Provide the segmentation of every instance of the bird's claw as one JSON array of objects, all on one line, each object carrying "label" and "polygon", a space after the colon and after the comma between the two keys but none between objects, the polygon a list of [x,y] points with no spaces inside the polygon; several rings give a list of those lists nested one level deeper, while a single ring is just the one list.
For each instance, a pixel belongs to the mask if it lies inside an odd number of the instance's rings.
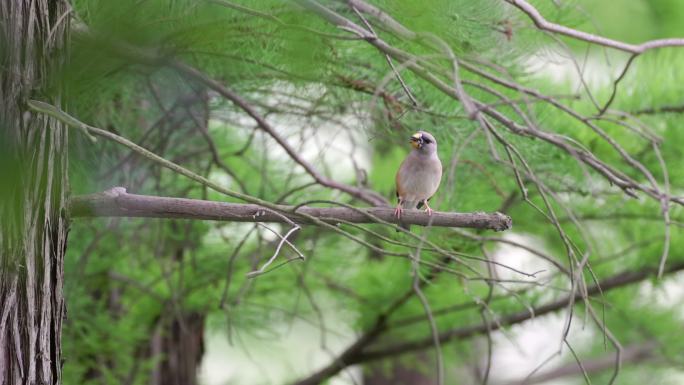
[{"label": "bird's claw", "polygon": [[402,211],[403,211],[401,206],[398,205],[395,209],[394,211],[394,215],[398,218],[401,218]]},{"label": "bird's claw", "polygon": [[432,216],[433,212],[433,209],[430,208],[428,204],[427,200],[424,201],[425,207],[425,211],[427,212],[428,216]]}]

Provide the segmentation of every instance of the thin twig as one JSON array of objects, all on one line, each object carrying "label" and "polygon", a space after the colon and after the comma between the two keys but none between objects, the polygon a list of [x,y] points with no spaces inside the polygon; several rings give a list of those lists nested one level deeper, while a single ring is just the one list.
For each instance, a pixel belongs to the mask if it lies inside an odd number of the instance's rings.
[{"label": "thin twig", "polygon": [[[399,82],[402,88],[407,95],[411,102],[414,107],[418,107],[419,105],[417,101],[413,95],[403,79],[400,74],[395,67],[391,57],[387,54],[383,55],[395,76]],[[349,5],[366,26],[376,39],[378,36],[377,34],[371,25],[351,1],[350,1]]]},{"label": "thin twig", "polygon": [[639,55],[637,54],[633,54],[629,58],[620,74],[613,83],[611,95],[603,107],[599,111],[598,115],[600,116],[604,114],[608,109],[614,100],[617,93],[617,89],[619,84],[625,76],[632,63]]}]

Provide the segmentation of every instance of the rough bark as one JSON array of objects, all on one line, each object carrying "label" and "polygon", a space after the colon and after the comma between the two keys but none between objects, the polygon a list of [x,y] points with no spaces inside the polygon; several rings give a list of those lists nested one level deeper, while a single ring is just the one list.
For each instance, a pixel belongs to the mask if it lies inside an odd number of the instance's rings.
[{"label": "rough bark", "polygon": [[[296,214],[306,214],[331,223],[373,223],[378,221],[373,216],[383,221],[398,224],[399,220],[395,217],[393,208],[382,207],[364,208],[337,207],[321,208],[302,206],[292,213],[293,206],[280,206],[281,214],[254,204],[239,204],[201,200],[140,195],[127,193],[123,187],[116,187],[101,193],[73,197],[69,206],[72,217],[93,217],[104,216],[127,217],[143,217],[214,220],[242,222],[286,222],[285,218],[298,223],[308,223],[307,219]],[[462,213],[434,212],[432,216],[422,211],[414,210],[405,210],[400,221],[405,224],[412,224],[424,226],[460,227],[486,229],[501,231],[510,229],[512,225],[512,218],[500,213]]]},{"label": "rough bark", "polygon": [[58,97],[45,95],[46,82],[64,46],[69,21],[67,2],[54,0],[2,0],[0,6],[0,150],[3,169],[0,173],[0,238],[0,384],[59,384],[62,362],[60,339],[64,306],[62,287],[63,279],[63,264],[68,228],[67,220],[64,216],[67,202],[67,129],[53,118],[26,112],[24,103],[32,96],[38,94],[55,104],[59,104]]}]

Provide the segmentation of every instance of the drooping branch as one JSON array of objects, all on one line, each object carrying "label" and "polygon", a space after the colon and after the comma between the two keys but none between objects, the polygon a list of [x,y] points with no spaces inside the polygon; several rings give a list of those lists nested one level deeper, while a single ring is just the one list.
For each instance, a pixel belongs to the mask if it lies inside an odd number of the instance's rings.
[{"label": "drooping branch", "polygon": [[[518,184],[524,196],[526,190],[519,170],[515,165],[513,154],[522,165],[524,170],[540,191],[551,219],[565,243],[567,251],[573,249],[563,229],[553,220],[555,216],[547,198],[546,188],[540,180],[536,178],[519,151],[500,135],[496,131],[487,117],[492,118],[516,135],[537,138],[554,145],[579,161],[589,166],[631,196],[636,197],[635,191],[640,190],[661,203],[663,216],[666,225],[665,244],[662,260],[664,265],[669,251],[669,201],[684,205],[684,198],[670,195],[667,190],[662,192],[658,182],[651,171],[636,159],[603,129],[575,111],[546,96],[540,98],[585,124],[616,151],[625,163],[645,177],[649,184],[643,183],[598,158],[584,147],[562,135],[540,129],[519,108],[513,107],[519,116],[526,121],[523,126],[496,109],[485,109],[483,103],[470,97],[465,91],[459,76],[459,69],[462,64],[446,43],[437,37],[429,34],[411,34],[390,16],[372,6],[363,7],[364,0],[354,0],[353,8],[373,15],[391,31],[409,40],[420,37],[428,46],[449,58],[452,63],[451,73],[446,72],[429,62],[393,46],[381,39],[377,35],[353,22],[341,14],[327,7],[315,0],[298,0],[299,4],[341,29],[357,35],[384,54],[403,62],[406,67],[419,77],[427,81],[444,93],[461,102],[469,117],[477,121],[491,142],[493,138],[504,147],[508,157]],[[684,46],[684,39],[669,39],[653,41],[635,46],[581,32],[548,22],[530,5],[523,0],[505,0],[525,11],[532,12],[531,16],[540,29],[582,37],[594,38],[596,44],[604,43],[619,49],[615,44],[623,44],[622,50],[633,53],[633,57],[649,49],[670,46]],[[449,84],[439,77],[437,73],[443,73],[454,85]],[[493,158],[498,160],[494,146],[490,144]],[[513,85],[513,89],[520,90],[519,85]],[[603,107],[608,109],[611,100]],[[661,166],[663,173],[667,172],[665,167]],[[493,94],[504,97],[494,90]],[[570,257],[574,253],[568,251]]]},{"label": "drooping branch", "polygon": [[[531,125],[521,125],[497,110],[483,107],[482,103],[473,99],[474,107],[501,124],[517,135],[537,138],[549,143],[562,150],[592,168],[611,182],[621,188],[627,193],[634,196],[633,190],[640,190],[656,199],[660,199],[661,193],[651,186],[644,185],[597,158],[594,154],[568,140],[564,137],[553,132],[541,130]],[[370,44],[384,54],[388,54],[393,58],[406,63],[406,67],[419,77],[429,82],[439,90],[451,97],[462,102],[464,98],[468,98],[464,92],[459,92],[458,87],[448,84],[433,73],[440,70],[427,62],[389,44],[343,16],[327,8],[314,0],[299,0],[300,4],[339,28],[350,32],[362,37]],[[610,143],[615,143],[608,137],[598,127],[574,111],[562,105],[553,99],[532,90],[528,90],[521,86],[488,76],[483,72],[460,61],[458,65],[475,72],[479,75],[509,88],[517,90],[547,101],[557,108],[588,125]],[[406,35],[406,28],[398,29],[396,21],[387,26],[392,31],[408,38],[414,35]],[[635,162],[619,147],[618,152],[626,158],[627,162],[632,166]],[[361,10],[367,10],[361,0],[355,0],[354,5]],[[669,197],[672,201],[682,204],[681,197]],[[455,74],[446,74],[456,83]],[[383,14],[381,20],[391,19],[387,15]],[[637,169],[644,172],[644,168],[639,165]],[[380,11],[374,11],[370,14],[376,14]]]},{"label": "drooping branch", "polygon": [[[286,222],[286,218],[297,223],[313,223],[308,217],[313,217],[329,223],[349,222],[354,223],[376,223],[378,220],[395,224],[399,223],[391,208],[375,207],[369,208],[331,207],[322,208],[303,206],[278,206],[278,213],[255,204],[241,204],[203,200],[130,194],[122,187],[116,187],[104,192],[72,197],[70,204],[70,217],[141,217],[209,220],[240,222]],[[512,224],[511,218],[501,213],[466,213],[434,212],[432,216],[417,210],[407,210],[402,213],[401,223],[424,226],[473,228],[500,231],[511,229]]]}]

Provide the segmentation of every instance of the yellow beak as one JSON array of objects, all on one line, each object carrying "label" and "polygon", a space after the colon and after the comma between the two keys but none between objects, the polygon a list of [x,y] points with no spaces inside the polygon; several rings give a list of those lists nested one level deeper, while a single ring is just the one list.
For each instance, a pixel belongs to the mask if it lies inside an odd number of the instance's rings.
[{"label": "yellow beak", "polygon": [[410,142],[413,148],[417,149],[421,147],[422,143],[422,137],[420,133],[415,133],[417,134],[412,135],[410,139]]}]

